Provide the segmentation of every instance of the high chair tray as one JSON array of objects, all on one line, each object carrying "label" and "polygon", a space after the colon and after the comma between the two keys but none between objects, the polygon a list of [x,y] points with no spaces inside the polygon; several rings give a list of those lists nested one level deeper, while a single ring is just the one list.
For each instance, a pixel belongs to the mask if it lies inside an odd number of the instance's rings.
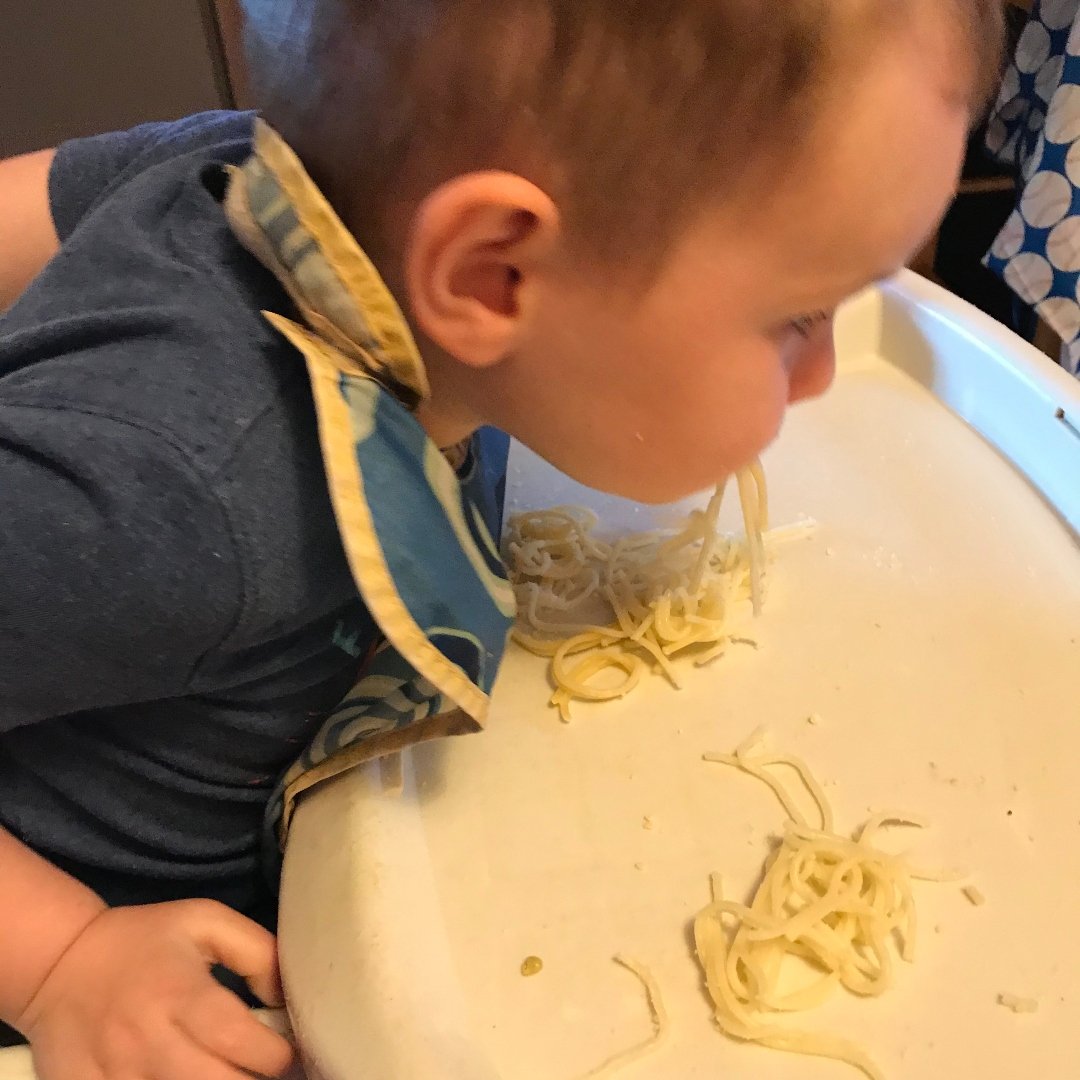
[{"label": "high chair tray", "polygon": [[[672,1027],[667,1044],[624,1074],[678,1080],[840,1080],[857,1074],[844,1065],[734,1043],[717,1032],[688,939],[689,920],[707,902],[709,873],[719,871],[739,898],[753,888],[783,815],[771,793],[747,777],[701,760],[704,751],[728,751],[760,726],[777,747],[804,757],[822,780],[844,830],[881,808],[924,815],[933,827],[903,840],[924,864],[965,868],[987,902],[976,908],[955,884],[917,884],[920,933],[913,965],[898,963],[894,989],[878,1000],[846,996],[793,1022],[861,1043],[890,1079],[1075,1077],[1080,1056],[1080,782],[1080,385],[992,320],[926,281],[907,274],[850,302],[838,319],[839,375],[829,396],[794,410],[765,462],[776,525],[813,519],[817,526],[775,550],[764,615],[742,628],[760,646],[737,648],[706,669],[683,666],[681,691],[653,676],[622,701],[576,706],[567,726],[550,707],[545,661],[513,648],[499,680],[486,733],[423,746],[406,758],[404,794],[386,792],[377,766],[359,769],[314,791],[297,812],[287,852],[280,944],[294,1025],[307,1051],[310,1076],[337,1080],[573,1080],[652,1030],[643,990],[611,957],[624,953],[648,966],[662,990]],[[510,463],[507,512],[574,501],[591,505],[611,529],[673,520],[673,509],[649,510],[587,492],[515,446]],[[998,1003],[999,994],[1035,999],[1038,1012],[1018,1016]],[[544,961],[541,973],[523,978],[521,962],[531,955]],[[730,498],[725,525],[738,528]]]}]

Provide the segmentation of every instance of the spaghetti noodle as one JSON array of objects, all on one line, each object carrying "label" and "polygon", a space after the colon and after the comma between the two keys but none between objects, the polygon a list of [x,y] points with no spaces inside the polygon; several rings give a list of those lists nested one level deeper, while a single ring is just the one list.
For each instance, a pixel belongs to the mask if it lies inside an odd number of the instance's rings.
[{"label": "spaghetti noodle", "polygon": [[[858,1045],[841,1038],[791,1029],[762,1019],[772,1014],[803,1011],[824,1003],[839,985],[859,996],[879,996],[893,981],[893,942],[905,962],[914,958],[916,919],[911,880],[926,876],[915,871],[903,857],[883,852],[872,844],[882,830],[893,825],[922,827],[922,822],[890,814],[873,816],[851,839],[834,832],[829,802],[807,766],[798,758],[765,752],[754,738],[731,754],[708,754],[705,759],[739,768],[769,785],[789,816],[782,839],[766,862],[764,876],[749,906],[725,898],[719,876],[712,879],[713,901],[694,919],[695,944],[719,1027],[732,1038],[790,1052],[838,1059],[860,1070],[872,1080],[883,1080],[883,1073]],[[770,770],[778,766],[792,768],[816,806],[816,821],[811,821],[799,808],[790,790]],[[804,976],[792,987],[792,966]]]},{"label": "spaghetti noodle", "polygon": [[646,531],[607,542],[596,537],[597,517],[581,507],[562,507],[518,514],[509,521],[506,549],[520,611],[513,638],[535,654],[549,658],[555,690],[551,702],[568,722],[572,700],[603,701],[621,697],[633,690],[650,669],[660,672],[676,687],[680,685],[673,659],[691,654],[700,666],[719,657],[731,641],[732,611],[749,598],[755,614],[760,612],[764,597],[765,567],[764,531],[768,528],[768,504],[764,473],[756,462],[736,477],[746,534],[742,540],[721,535],[717,526],[724,488],[719,485],[705,509],[692,511],[679,531]]},{"label": "spaghetti noodle", "polygon": [[651,1036],[640,1043],[614,1055],[585,1075],[581,1080],[600,1080],[652,1053],[666,1039],[669,1029],[669,1021],[660,990],[649,970],[633,959],[624,955],[616,955],[613,960],[635,975],[644,988],[651,1015],[653,1030]]}]

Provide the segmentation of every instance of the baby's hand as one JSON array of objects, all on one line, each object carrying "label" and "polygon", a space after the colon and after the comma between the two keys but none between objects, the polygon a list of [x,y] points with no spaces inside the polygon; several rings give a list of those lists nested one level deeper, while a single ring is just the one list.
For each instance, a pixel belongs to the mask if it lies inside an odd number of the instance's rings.
[{"label": "baby's hand", "polygon": [[142,907],[119,907],[102,912],[76,939],[45,980],[17,1025],[30,1040],[38,1080],[240,1080],[252,1073],[276,1078],[289,1069],[294,1053],[286,1040],[262,1025],[238,997],[213,980],[209,967],[219,962],[245,978],[254,993],[269,1006],[282,1004],[274,936],[261,927],[213,900],[189,900]]}]

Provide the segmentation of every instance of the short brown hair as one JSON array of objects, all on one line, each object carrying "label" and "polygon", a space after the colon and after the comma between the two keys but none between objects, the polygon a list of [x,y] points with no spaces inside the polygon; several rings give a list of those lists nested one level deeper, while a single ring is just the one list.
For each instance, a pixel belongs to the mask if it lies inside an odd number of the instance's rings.
[{"label": "short brown hair", "polygon": [[815,118],[834,71],[855,68],[901,28],[916,8],[936,13],[956,26],[956,78],[975,103],[984,100],[1001,67],[1002,0],[290,0],[276,0],[276,33],[261,33],[256,0],[247,0],[255,16],[249,39],[254,81],[266,115],[295,147],[338,211],[365,243],[375,243],[389,205],[414,199],[455,174],[486,169],[505,169],[530,177],[557,198],[571,232],[600,254],[663,245],[683,219],[738,180],[752,164],[797,146]]}]

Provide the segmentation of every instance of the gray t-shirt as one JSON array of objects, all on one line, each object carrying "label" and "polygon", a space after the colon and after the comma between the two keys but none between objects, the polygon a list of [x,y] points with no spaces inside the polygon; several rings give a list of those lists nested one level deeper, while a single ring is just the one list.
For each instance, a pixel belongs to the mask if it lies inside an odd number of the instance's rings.
[{"label": "gray t-shirt", "polygon": [[216,113],[67,144],[59,149],[50,176],[51,206],[63,248],[0,322],[0,824],[118,904],[207,895],[271,922],[273,906],[258,865],[263,810],[274,783],[350,685],[374,628],[352,582],[329,502],[303,359],[266,324],[262,308],[296,317],[282,288],[234,241],[222,214],[223,163],[241,163],[250,152],[251,115]]}]

